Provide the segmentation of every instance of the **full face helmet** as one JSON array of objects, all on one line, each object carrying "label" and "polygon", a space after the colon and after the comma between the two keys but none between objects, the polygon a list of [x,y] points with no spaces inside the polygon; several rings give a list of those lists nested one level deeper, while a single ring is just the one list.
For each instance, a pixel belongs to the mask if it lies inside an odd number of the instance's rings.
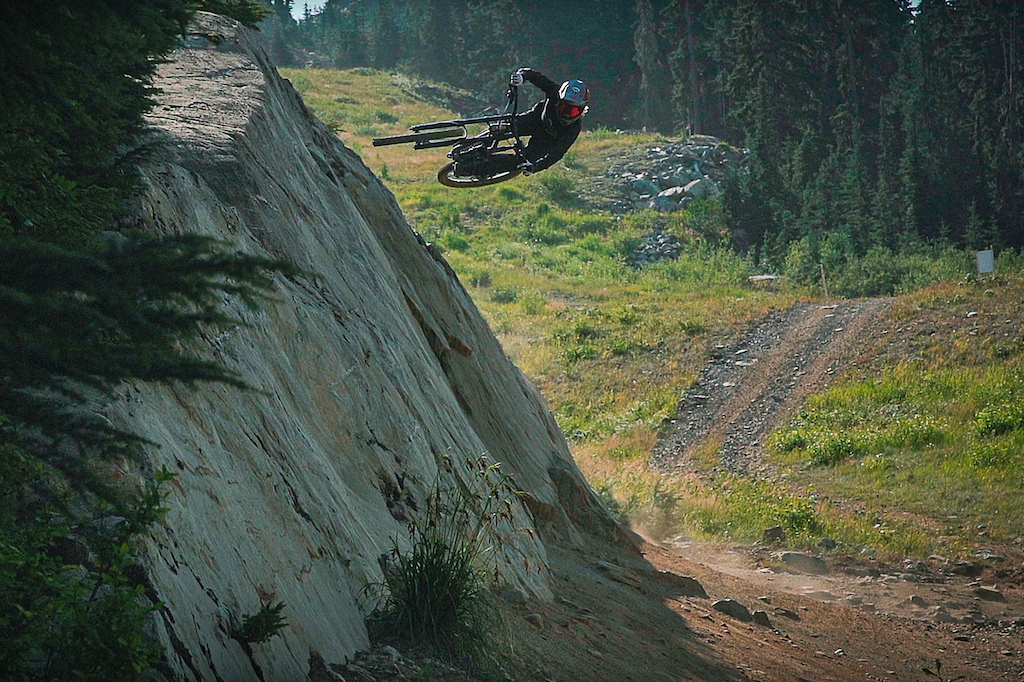
[{"label": "full face helmet", "polygon": [[563,123],[570,123],[580,118],[589,110],[588,104],[590,95],[589,90],[585,83],[579,80],[574,79],[563,82],[559,89],[559,101],[557,105],[557,116]]}]

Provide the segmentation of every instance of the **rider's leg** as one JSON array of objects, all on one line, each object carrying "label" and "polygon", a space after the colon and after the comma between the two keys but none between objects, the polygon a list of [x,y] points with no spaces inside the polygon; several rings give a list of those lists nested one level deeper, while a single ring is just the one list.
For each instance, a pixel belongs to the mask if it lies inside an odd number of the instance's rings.
[{"label": "rider's leg", "polygon": [[494,155],[482,162],[481,166],[474,174],[480,176],[492,176],[513,171],[519,166],[521,162],[518,156],[510,153],[502,153]]}]

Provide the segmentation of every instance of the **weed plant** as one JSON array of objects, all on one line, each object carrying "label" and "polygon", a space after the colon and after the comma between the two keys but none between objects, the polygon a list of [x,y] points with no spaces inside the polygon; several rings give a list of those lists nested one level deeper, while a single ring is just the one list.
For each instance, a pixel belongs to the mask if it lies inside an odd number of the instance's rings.
[{"label": "weed plant", "polygon": [[482,456],[465,464],[472,477],[466,482],[459,481],[450,458],[441,461],[446,477],[452,477],[453,483],[444,483],[441,473],[409,526],[408,550],[396,539],[392,550],[383,562],[383,583],[369,587],[370,594],[379,600],[368,621],[372,633],[378,636],[428,648],[451,660],[482,661],[495,625],[490,613],[489,588],[498,575],[490,555],[503,543],[501,531],[507,531],[513,518],[514,500],[519,495],[510,476],[501,471],[500,465]]},{"label": "weed plant", "polygon": [[245,614],[241,626],[233,633],[233,637],[243,644],[259,644],[267,641],[280,633],[287,623],[282,614],[285,605],[282,601],[272,605],[263,605],[255,614]]}]

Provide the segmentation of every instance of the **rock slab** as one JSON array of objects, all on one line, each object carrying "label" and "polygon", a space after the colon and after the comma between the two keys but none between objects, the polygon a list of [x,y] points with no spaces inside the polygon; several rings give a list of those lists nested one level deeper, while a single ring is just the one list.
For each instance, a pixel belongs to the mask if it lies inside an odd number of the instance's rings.
[{"label": "rock slab", "polygon": [[[234,250],[291,260],[310,274],[278,280],[274,300],[254,311],[227,297],[223,306],[244,324],[204,336],[195,351],[225,363],[256,391],[211,384],[194,388],[132,384],[103,412],[117,425],[150,440],[141,471],[165,467],[176,475],[167,502],[166,522],[154,531],[144,557],[153,591],[167,606],[155,627],[174,673],[182,680],[263,680],[267,682],[305,679],[314,660],[341,663],[368,645],[362,589],[382,578],[378,557],[397,542],[407,544],[406,525],[435,481],[474,491],[473,459],[485,454],[513,476],[526,504],[517,503],[495,563],[505,585],[539,599],[550,599],[543,534],[581,540],[581,532],[612,533],[616,527],[578,470],[540,393],[509,360],[449,265],[407,223],[394,197],[357,156],[305,107],[296,91],[278,74],[252,32],[218,15],[200,13],[183,44],[158,71],[158,103],[149,116],[148,157],[140,171],[144,186],[127,224],[161,234],[196,232],[224,240]],[[288,624],[279,635],[248,652],[229,635],[245,616],[280,601]]]}]

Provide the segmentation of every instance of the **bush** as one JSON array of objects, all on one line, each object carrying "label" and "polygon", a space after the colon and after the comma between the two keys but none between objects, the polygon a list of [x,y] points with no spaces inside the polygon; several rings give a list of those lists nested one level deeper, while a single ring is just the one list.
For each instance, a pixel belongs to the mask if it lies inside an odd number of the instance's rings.
[{"label": "bush", "polygon": [[772,434],[769,439],[769,447],[774,450],[781,453],[787,453],[796,450],[803,450],[808,447],[809,439],[808,434],[804,431],[800,429],[783,429]]},{"label": "bush", "polygon": [[978,413],[974,421],[974,431],[980,435],[1001,435],[1017,429],[1024,428],[1024,403],[1015,401],[987,406]]},{"label": "bush", "polygon": [[274,605],[262,605],[258,612],[254,614],[246,614],[241,625],[231,636],[243,644],[256,644],[265,642],[278,634],[287,624],[281,613],[285,605],[282,601]]},{"label": "bush", "polygon": [[[519,495],[510,476],[501,472],[500,465],[483,456],[466,462],[473,479],[467,482],[446,485],[438,478],[410,526],[410,547],[403,552],[396,538],[391,552],[382,558],[383,582],[368,587],[368,593],[377,597],[378,603],[367,620],[372,634],[428,647],[446,658],[478,660],[489,644],[489,634],[492,628],[488,605],[489,548],[503,543],[497,528],[512,521],[513,500]],[[442,460],[442,466],[455,476],[450,460]]]},{"label": "bush", "polygon": [[514,303],[518,297],[518,290],[514,287],[506,287],[502,288],[495,288],[492,292],[490,299],[493,302],[503,304]]},{"label": "bush", "polygon": [[808,449],[812,464],[823,466],[829,466],[850,458],[860,457],[866,454],[863,443],[846,436],[830,435],[822,437],[811,444]]}]

